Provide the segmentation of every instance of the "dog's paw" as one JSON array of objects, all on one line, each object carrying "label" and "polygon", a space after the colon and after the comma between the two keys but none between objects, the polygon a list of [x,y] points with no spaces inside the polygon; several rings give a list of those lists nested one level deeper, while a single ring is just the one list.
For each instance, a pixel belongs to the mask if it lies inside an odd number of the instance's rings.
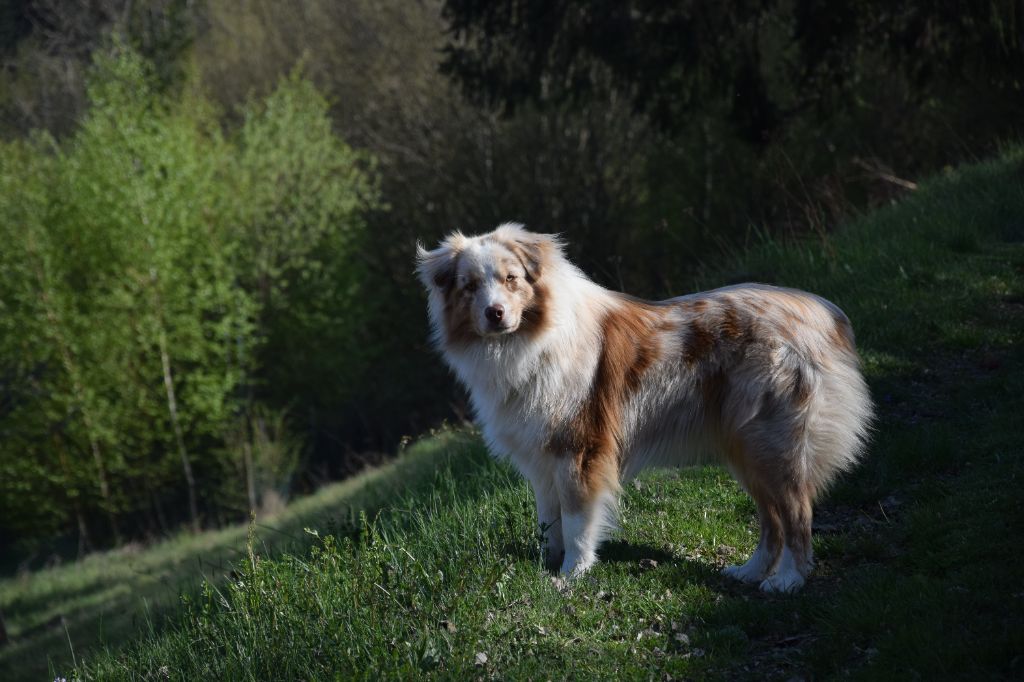
[{"label": "dog's paw", "polygon": [[760,583],[760,591],[767,593],[795,593],[803,586],[805,581],[803,576],[797,571],[780,571],[770,576]]},{"label": "dog's paw", "polygon": [[749,562],[745,564],[728,566],[722,569],[722,574],[727,577],[737,580],[744,583],[752,584],[762,582],[765,578],[765,572],[758,566],[752,566]]},{"label": "dog's paw", "polygon": [[563,563],[560,570],[560,576],[570,580],[577,578],[585,574],[596,562],[596,558],[580,558],[576,560],[572,560],[568,556]]}]

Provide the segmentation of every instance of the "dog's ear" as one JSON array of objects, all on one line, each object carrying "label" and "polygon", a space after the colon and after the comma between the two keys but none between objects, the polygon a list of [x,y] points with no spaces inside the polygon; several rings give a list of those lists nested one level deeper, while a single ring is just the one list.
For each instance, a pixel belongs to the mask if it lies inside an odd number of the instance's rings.
[{"label": "dog's ear", "polygon": [[494,236],[503,243],[520,259],[526,271],[528,280],[535,281],[540,278],[545,270],[557,259],[563,257],[563,244],[559,236],[555,234],[535,233],[526,230],[520,223],[505,223],[495,230]]},{"label": "dog's ear", "polygon": [[454,232],[446,237],[436,249],[428,251],[418,241],[416,246],[417,274],[425,287],[429,289],[434,288],[443,290],[450,286],[454,281],[459,254],[464,247],[466,239],[460,232]]}]

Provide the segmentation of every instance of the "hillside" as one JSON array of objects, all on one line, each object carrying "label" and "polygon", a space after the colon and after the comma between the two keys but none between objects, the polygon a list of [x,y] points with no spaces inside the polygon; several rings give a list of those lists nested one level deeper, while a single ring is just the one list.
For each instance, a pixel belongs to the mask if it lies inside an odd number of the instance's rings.
[{"label": "hillside", "polygon": [[[488,461],[471,435],[443,433],[423,441],[403,460],[376,475],[369,489],[356,484],[286,530],[295,539],[288,554],[234,530],[206,549],[199,538],[103,558],[0,584],[0,602],[14,641],[0,650],[0,677],[38,676],[43,651],[54,658],[53,674],[86,679],[283,679],[443,677],[558,678],[771,678],[846,676],[862,679],[925,677],[1013,678],[1024,674],[1024,608],[1017,557],[1024,553],[1024,504],[1017,490],[1024,463],[1019,425],[1024,364],[1024,156],[1020,151],[924,182],[918,191],[813,243],[764,242],[701,279],[701,289],[744,278],[814,290],[841,305],[854,323],[879,416],[869,457],[819,504],[815,524],[816,570],[802,594],[774,598],[719,577],[719,567],[749,555],[757,540],[754,506],[724,471],[714,467],[651,473],[627,487],[620,533],[602,549],[602,562],[583,580],[560,586],[541,566],[530,492],[506,467]],[[220,578],[189,594],[167,624],[138,610],[146,587],[112,572],[120,565],[162,566],[159,580],[189,582],[205,564],[217,564]],[[93,604],[105,601],[122,613],[119,628],[106,630],[109,653],[91,644],[103,629]],[[76,583],[91,562],[103,562],[92,584]],[[245,549],[229,572],[224,565],[232,547]],[[365,506],[370,512],[357,519],[351,510]],[[143,634],[121,647],[132,630]]]},{"label": "hillside", "polygon": [[181,606],[182,597],[199,595],[205,580],[214,586],[225,582],[251,543],[264,556],[288,551],[304,553],[315,538],[303,532],[306,527],[329,529],[336,534],[358,526],[360,513],[373,515],[398,495],[428,490],[435,469],[454,459],[464,465],[468,448],[473,448],[480,462],[487,457],[480,447],[462,434],[445,432],[416,442],[389,465],[365,472],[343,482],[326,486],[313,495],[295,501],[279,514],[256,522],[193,535],[188,533],[147,546],[129,545],[113,551],[93,553],[84,559],[0,580],[0,610],[5,616],[10,642],[0,647],[0,679],[39,679],[53,670],[65,670],[84,654],[86,660],[103,643],[115,647],[162,623]]}]

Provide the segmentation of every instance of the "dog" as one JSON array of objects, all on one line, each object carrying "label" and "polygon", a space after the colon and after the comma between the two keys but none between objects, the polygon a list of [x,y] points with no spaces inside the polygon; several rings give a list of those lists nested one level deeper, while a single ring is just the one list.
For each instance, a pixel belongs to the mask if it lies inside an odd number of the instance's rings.
[{"label": "dog", "polygon": [[569,579],[583,574],[595,563],[597,546],[614,525],[622,483],[647,467],[723,462],[757,504],[761,539],[747,563],[723,569],[726,575],[773,593],[800,589],[812,567],[812,503],[840,472],[850,469],[863,453],[871,427],[872,406],[847,316],[833,303],[807,292],[759,284],[741,284],[653,303],[600,287],[567,259],[559,236],[528,232],[521,224],[505,223],[490,233],[470,237],[454,231],[434,251],[417,244],[417,273],[428,292],[432,338],[468,393],[487,445],[495,456],[509,459],[533,487],[547,555]]}]

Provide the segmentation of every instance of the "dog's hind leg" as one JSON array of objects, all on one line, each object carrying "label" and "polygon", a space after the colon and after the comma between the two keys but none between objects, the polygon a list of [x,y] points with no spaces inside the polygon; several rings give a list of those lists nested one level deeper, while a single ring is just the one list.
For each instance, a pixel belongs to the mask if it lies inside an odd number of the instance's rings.
[{"label": "dog's hind leg", "polygon": [[761,583],[760,590],[767,592],[793,592],[802,587],[812,566],[811,532],[812,520],[812,505],[811,496],[805,486],[794,486],[779,498],[782,502],[781,515],[785,538],[782,555],[774,572]]},{"label": "dog's hind leg", "polygon": [[762,582],[771,572],[780,555],[780,550],[783,543],[783,526],[777,507],[760,495],[760,499],[755,498],[758,508],[760,524],[760,540],[755,550],[748,561],[741,565],[726,566],[722,571],[725,576],[747,583],[757,584]]},{"label": "dog's hind leg", "polygon": [[[757,412],[734,434],[724,440],[724,452],[727,462],[737,479],[755,501],[760,515],[762,531],[760,544],[748,564],[727,569],[725,574],[752,583],[758,582],[763,592],[793,592],[801,588],[810,569],[812,488],[809,482],[802,435],[804,415],[787,401],[767,393],[757,402]],[[740,415],[754,410],[739,410]]]},{"label": "dog's hind leg", "polygon": [[748,561],[744,564],[728,566],[723,569],[723,575],[746,583],[759,584],[772,573],[780,557],[784,540],[784,530],[778,494],[770,475],[766,475],[771,469],[764,460],[751,456],[751,452],[742,439],[736,438],[726,442],[725,452],[727,464],[740,485],[753,499],[757,507],[760,525],[759,543]]}]

